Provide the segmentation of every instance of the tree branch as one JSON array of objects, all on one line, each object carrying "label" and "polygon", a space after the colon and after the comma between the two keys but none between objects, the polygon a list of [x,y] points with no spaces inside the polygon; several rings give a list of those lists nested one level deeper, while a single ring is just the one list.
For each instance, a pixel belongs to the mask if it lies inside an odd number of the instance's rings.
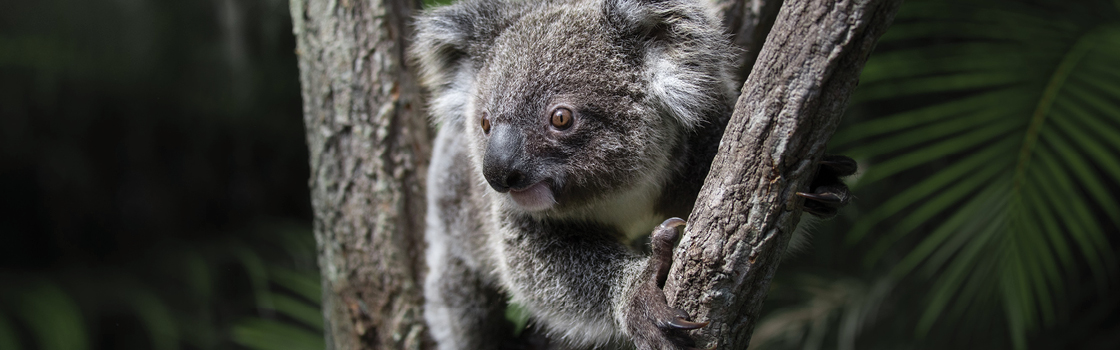
[{"label": "tree branch", "polygon": [[665,291],[671,305],[684,309],[696,320],[710,320],[711,325],[694,332],[724,349],[745,349],[782,253],[800,216],[801,199],[793,193],[806,189],[855,87],[861,70],[876,41],[887,28],[901,0],[786,0],[747,80],[676,255]]}]

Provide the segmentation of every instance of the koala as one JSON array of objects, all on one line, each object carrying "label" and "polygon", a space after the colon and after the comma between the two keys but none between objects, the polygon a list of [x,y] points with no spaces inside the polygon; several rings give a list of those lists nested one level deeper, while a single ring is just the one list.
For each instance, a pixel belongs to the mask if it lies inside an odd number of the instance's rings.
[{"label": "koala", "polygon": [[[510,300],[530,311],[532,328],[556,348],[598,348],[681,349],[696,346],[683,331],[707,325],[668,305],[662,292],[682,218],[689,214],[712,162],[737,95],[735,51],[713,9],[697,0],[468,0],[425,12],[416,21],[416,40],[410,50],[424,87],[431,93],[429,112],[438,129],[428,176],[426,231],[428,274],[424,283],[425,317],[439,350],[527,348],[524,338],[516,338],[504,314]],[[805,194],[807,211],[828,216],[848,200],[847,188],[836,178],[855,171],[855,163],[845,157],[831,157],[822,168],[823,179]],[[649,253],[641,248],[642,237],[649,237]]]}]

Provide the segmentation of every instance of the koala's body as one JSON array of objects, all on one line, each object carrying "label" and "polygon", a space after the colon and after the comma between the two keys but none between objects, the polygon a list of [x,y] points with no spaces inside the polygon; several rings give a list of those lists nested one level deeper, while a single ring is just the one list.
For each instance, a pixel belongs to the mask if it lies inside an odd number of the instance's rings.
[{"label": "koala's body", "polygon": [[[737,95],[733,63],[734,50],[713,10],[695,0],[637,0],[503,1],[469,0],[424,13],[418,20],[416,45],[410,49],[421,70],[422,83],[432,92],[431,114],[439,129],[428,179],[427,258],[429,273],[425,283],[425,317],[440,349],[496,349],[508,343],[513,333],[503,314],[510,298],[532,313],[531,321],[553,341],[575,348],[636,345],[639,349],[678,349],[690,342],[673,331],[704,326],[666,305],[661,289],[679,219],[659,223],[673,216],[687,217],[707,173]],[[633,249],[631,241],[655,228],[652,255]]]},{"label": "koala's body", "polygon": [[[419,63],[423,83],[432,93],[431,113],[439,128],[429,174],[427,232],[429,273],[425,285],[425,316],[440,349],[497,349],[513,335],[503,316],[508,298],[524,306],[532,315],[531,321],[553,340],[576,348],[633,342],[641,347],[673,343],[662,331],[676,314],[664,305],[664,296],[641,288],[655,283],[649,256],[631,248],[630,241],[670,217],[688,215],[714,155],[735,98],[733,49],[713,11],[694,1],[581,0],[563,1],[466,1],[428,12],[417,20],[418,39],[411,52]],[[699,325],[681,321],[683,328]]]}]

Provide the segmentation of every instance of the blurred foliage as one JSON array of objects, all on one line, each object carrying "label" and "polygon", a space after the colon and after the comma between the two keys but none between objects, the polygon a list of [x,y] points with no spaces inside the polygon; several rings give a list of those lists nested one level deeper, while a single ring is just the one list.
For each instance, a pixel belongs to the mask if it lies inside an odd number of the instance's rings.
[{"label": "blurred foliage", "polygon": [[[1120,173],[1120,2],[914,0],[906,2],[865,69],[845,126],[833,137],[832,150],[861,160],[863,172],[852,181],[858,198],[837,229],[824,258],[845,268],[779,284],[772,295],[779,300],[758,330],[782,329],[760,337],[771,348],[1067,348],[1120,349],[1120,310],[1117,294]],[[835,345],[821,342],[828,335]]]},{"label": "blurred foliage", "polygon": [[282,0],[147,1],[38,0],[6,2],[0,16],[0,203],[0,349],[286,349],[323,347],[319,286],[306,183],[308,175],[297,67],[287,3]]},{"label": "blurred foliage", "polygon": [[[0,291],[0,321],[0,334],[10,343],[3,349],[38,348],[48,350],[101,348],[128,349],[232,348],[234,343],[253,349],[311,349],[323,347],[323,322],[319,308],[320,290],[312,236],[303,224],[273,223],[205,241],[172,241],[156,246],[120,265],[70,266],[44,273],[3,273],[6,288]],[[263,336],[281,328],[282,334]]]}]

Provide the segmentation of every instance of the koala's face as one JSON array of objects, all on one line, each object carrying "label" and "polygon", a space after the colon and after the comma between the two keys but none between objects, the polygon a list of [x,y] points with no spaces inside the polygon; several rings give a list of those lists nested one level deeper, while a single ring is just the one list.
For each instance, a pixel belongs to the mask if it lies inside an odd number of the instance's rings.
[{"label": "koala's face", "polygon": [[646,0],[576,0],[531,2],[512,0],[480,0],[462,2],[429,11],[417,20],[417,43],[409,50],[417,62],[422,83],[432,92],[431,112],[437,123],[458,128],[464,135],[475,170],[483,176],[502,207],[548,215],[593,215],[605,206],[624,206],[636,200],[650,206],[672,172],[682,171],[671,157],[688,153],[684,140],[700,125],[722,125],[736,90],[730,71],[733,55],[716,19],[702,8],[673,2]]},{"label": "koala's face", "polygon": [[626,45],[640,45],[610,35],[602,29],[601,12],[594,8],[561,8],[526,14],[495,38],[488,51],[478,55],[477,74],[464,125],[471,144],[472,158],[490,186],[512,207],[527,211],[564,210],[583,207],[595,201],[660,180],[674,138],[680,127],[650,102],[642,50]]}]

